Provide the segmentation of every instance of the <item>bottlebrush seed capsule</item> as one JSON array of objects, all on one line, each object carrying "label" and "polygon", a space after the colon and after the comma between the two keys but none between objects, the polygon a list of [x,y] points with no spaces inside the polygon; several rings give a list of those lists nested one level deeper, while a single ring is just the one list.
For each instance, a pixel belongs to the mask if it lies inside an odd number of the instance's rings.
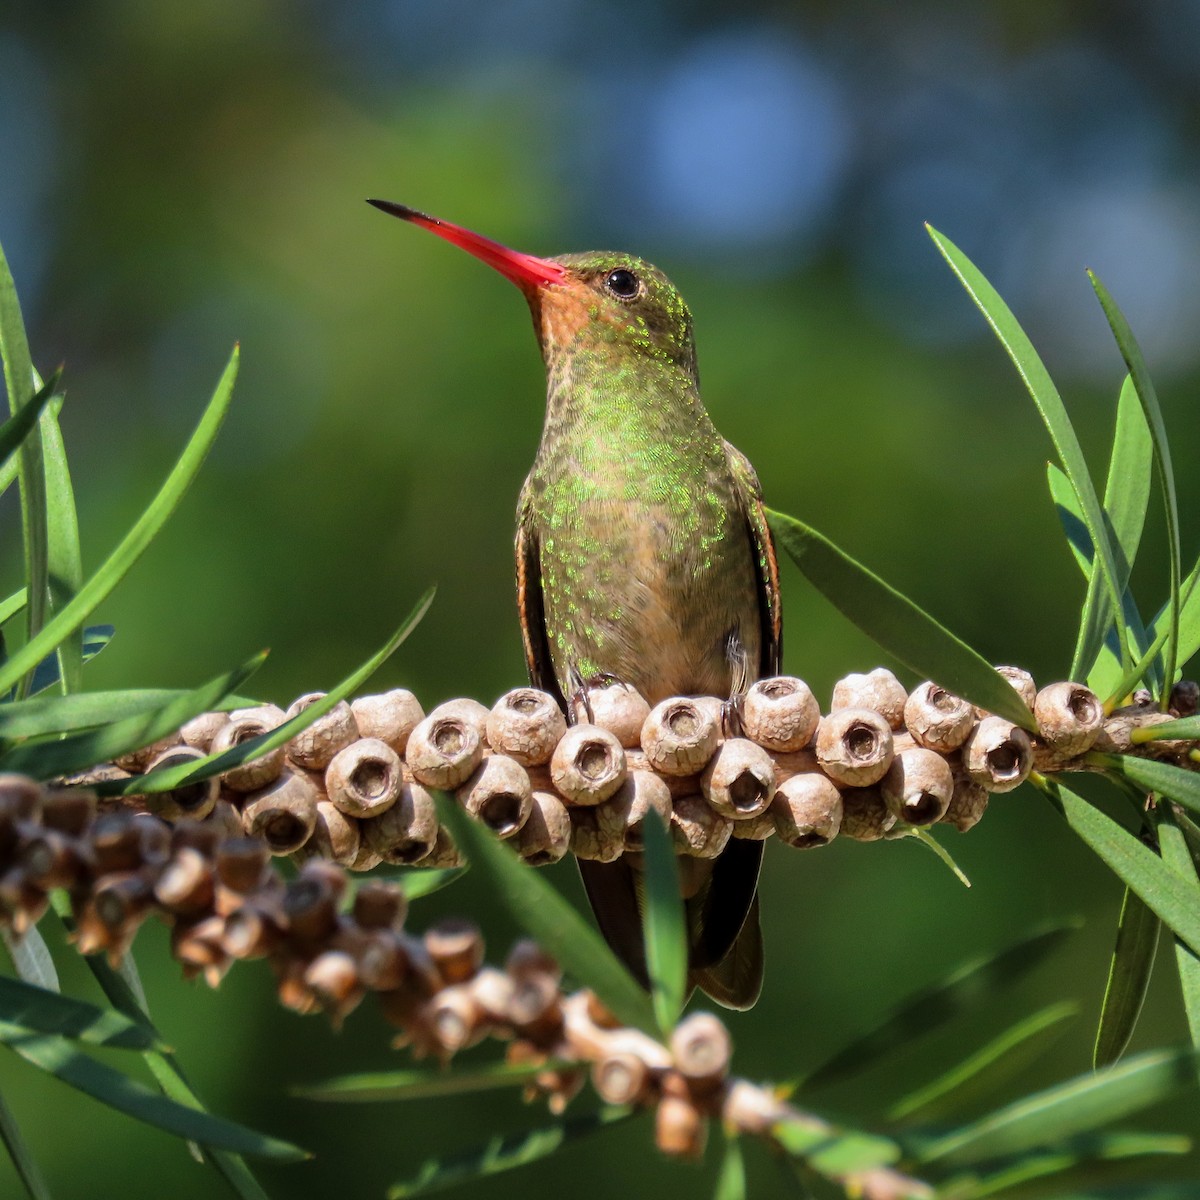
[{"label": "bottlebrush seed capsule", "polygon": [[206,911],[211,907],[214,891],[214,876],[211,861],[195,847],[181,846],[174,854],[153,885],[155,899],[167,911],[178,916],[189,917]]},{"label": "bottlebrush seed capsule", "polygon": [[489,828],[498,838],[505,839],[515,836],[528,819],[532,806],[532,789],[528,774],[520,764],[506,755],[498,754],[487,757],[456,793],[458,800],[466,811]]},{"label": "bottlebrush seed capsule", "polygon": [[321,794],[308,775],[300,771],[288,770],[266,789],[250,794],[242,811],[243,826],[247,835],[261,837],[276,855],[290,854],[299,849],[310,838],[316,823],[316,806]]},{"label": "bottlebrush seed capsule", "polygon": [[954,790],[952,771],[946,759],[934,751],[919,747],[899,752],[878,785],[890,812],[906,824],[918,826],[929,825],[939,820],[947,810]]},{"label": "bottlebrush seed capsule", "polygon": [[779,676],[757,681],[748,690],[744,698],[742,710],[743,729],[747,737],[765,748],[779,752],[789,752],[803,749],[811,741],[820,720],[820,708],[810,688],[801,679]]},{"label": "bottlebrush seed capsule", "polygon": [[361,836],[357,822],[340,810],[330,801],[322,800],[317,803],[316,821],[313,832],[302,850],[312,857],[318,857],[349,868],[353,866],[361,850]]},{"label": "bottlebrush seed capsule", "polygon": [[831,709],[869,709],[883,716],[891,729],[901,729],[904,723],[904,709],[908,694],[893,673],[885,668],[877,668],[866,674],[851,674],[836,683],[833,693]]},{"label": "bottlebrush seed capsule", "polygon": [[766,810],[754,817],[733,822],[732,837],[742,840],[762,841],[774,836],[776,829],[770,806]]},{"label": "bottlebrush seed capsule", "polygon": [[674,697],[663,701],[652,709],[642,728],[641,744],[649,762],[655,770],[671,775],[690,775],[702,770],[716,751],[720,736],[719,722],[714,718],[712,709],[689,697]]},{"label": "bottlebrush seed capsule", "polygon": [[961,746],[975,724],[976,716],[973,706],[930,680],[919,685],[908,697],[904,710],[904,723],[912,737],[923,747],[946,754]]},{"label": "bottlebrush seed capsule", "polygon": [[228,714],[221,712],[207,712],[199,715],[184,724],[179,731],[179,740],[183,743],[206,752],[210,749],[213,739],[217,732],[228,720]]},{"label": "bottlebrush seed capsule", "polygon": [[472,978],[482,965],[484,953],[484,941],[479,928],[472,922],[458,918],[445,918],[429,928],[423,938],[425,948],[444,984],[462,983]]},{"label": "bottlebrush seed capsule", "polygon": [[[342,699],[331,709],[293,737],[287,745],[287,756],[292,762],[311,770],[324,770],[337,752],[347,746],[359,736],[359,731],[349,704]],[[325,699],[325,693],[316,692],[304,695],[296,699],[285,713],[287,719],[297,716],[317,701]]]},{"label": "bottlebrush seed capsule", "polygon": [[775,767],[770,754],[760,746],[745,738],[732,738],[723,742],[701,776],[702,792],[712,807],[719,813],[733,820],[741,820],[755,817],[766,811],[776,790]]},{"label": "bottlebrush seed capsule", "polygon": [[472,774],[483,758],[483,740],[479,725],[458,713],[435,710],[415,727],[409,739],[406,754],[407,764],[416,780],[425,787],[446,790],[457,788]]},{"label": "bottlebrush seed capsule", "polygon": [[431,711],[430,717],[455,716],[474,726],[481,738],[485,738],[488,718],[491,711],[480,702],[471,698],[459,698],[444,702]]},{"label": "bottlebrush seed capsule", "polygon": [[[995,668],[998,673],[1007,680],[1018,693],[1027,706],[1032,710],[1038,688],[1032,675],[1021,667],[1002,665]],[[976,714],[981,717],[987,715],[986,710],[976,708]]]},{"label": "bottlebrush seed capsule", "polygon": [[327,950],[318,955],[304,970],[303,980],[322,1008],[334,1018],[336,1025],[357,1006],[365,994],[354,958],[343,950]]},{"label": "bottlebrush seed capsule", "polygon": [[411,731],[425,716],[423,709],[411,691],[399,688],[383,693],[359,697],[351,702],[351,710],[360,734],[363,738],[379,738],[403,757]]},{"label": "bottlebrush seed capsule", "polygon": [[566,721],[556,702],[548,693],[531,688],[516,688],[501,697],[488,715],[486,734],[488,742],[495,751],[509,756],[525,767],[548,763],[557,743],[566,731]]},{"label": "bottlebrush seed capsule", "polygon": [[449,832],[444,826],[440,826],[437,831],[436,837],[433,847],[425,858],[420,861],[424,867],[443,869],[462,867],[464,861],[461,854]]},{"label": "bottlebrush seed capsule", "polygon": [[[603,681],[589,686],[586,691],[587,707],[580,703],[578,697],[572,697],[571,705],[573,718],[576,723],[591,723],[612,732],[626,750],[640,747],[641,730],[650,711],[650,706],[637,690],[630,685],[620,681]],[[587,713],[588,708],[591,712],[591,718]]]},{"label": "bottlebrush seed capsule", "polygon": [[949,806],[941,819],[943,823],[951,824],[961,832],[965,832],[977,824],[986,810],[988,802],[988,793],[986,789],[971,779],[962,769],[954,772],[954,789]]},{"label": "bottlebrush seed capsule", "polygon": [[655,1135],[656,1144],[659,1150],[670,1156],[689,1159],[699,1159],[703,1154],[707,1137],[707,1122],[693,1101],[685,1095],[662,1095],[656,1108]]},{"label": "bottlebrush seed capsule", "polygon": [[808,848],[827,844],[836,837],[842,825],[843,805],[841,793],[831,780],[822,773],[814,771],[793,775],[780,785],[771,803],[770,812],[778,835],[783,842],[795,848]]},{"label": "bottlebrush seed capsule", "polygon": [[[220,782],[215,775],[207,779],[181,785],[166,791],[147,795],[146,802],[149,810],[163,819],[173,821],[188,817],[199,820],[211,813],[218,799]],[[203,749],[187,745],[175,745],[152,759],[147,766],[147,772],[177,765],[205,757]]]},{"label": "bottlebrush seed capsule", "polygon": [[622,1106],[636,1104],[648,1095],[650,1087],[650,1073],[645,1063],[635,1054],[629,1051],[616,1051],[596,1060],[591,1067],[591,1079],[596,1092],[606,1104]]},{"label": "bottlebrush seed capsule", "polygon": [[612,828],[600,825],[595,806],[582,807],[575,806],[568,808],[572,828],[570,850],[578,858],[602,862],[611,862],[620,857],[624,849],[624,842],[619,832]]},{"label": "bottlebrush seed capsule", "polygon": [[822,718],[817,731],[816,754],[821,768],[839,785],[850,787],[865,787],[878,782],[887,771],[893,755],[893,742],[891,728],[883,715],[870,708],[840,708]]},{"label": "bottlebrush seed capsule", "polygon": [[381,814],[361,821],[359,826],[360,834],[368,847],[384,861],[399,865],[409,865],[424,861],[433,851],[438,842],[439,828],[435,803],[429,791],[418,782],[404,782],[396,802]]},{"label": "bottlebrush seed capsule", "polygon": [[1021,729],[1000,717],[986,716],[980,721],[964,744],[962,751],[963,765],[971,779],[991,792],[1003,793],[1014,789],[1027,778],[1032,766],[1032,747],[1027,734]]},{"label": "bottlebrush seed capsule", "polygon": [[[273,705],[264,705],[230,712],[228,721],[214,734],[211,746],[212,753],[221,753],[272,730],[285,721],[284,711]],[[283,769],[285,750],[280,746],[256,758],[221,773],[221,783],[230,790],[241,793],[253,792],[267,785],[279,777]]]},{"label": "bottlebrush seed capsule", "polygon": [[520,829],[517,842],[519,854],[526,863],[535,866],[547,865],[563,858],[570,848],[571,832],[570,815],[566,807],[558,796],[550,792],[538,791],[532,794],[529,817]]},{"label": "bottlebrush seed capsule", "polygon": [[1059,682],[1044,687],[1036,694],[1033,709],[1040,735],[1057,753],[1065,757],[1074,757],[1091,748],[1100,733],[1104,718],[1103,707],[1094,693],[1080,684],[1069,682]]},{"label": "bottlebrush seed capsule", "polygon": [[732,834],[733,822],[715,811],[701,794],[678,798],[673,805],[671,833],[678,852],[697,858],[716,858],[725,848]]},{"label": "bottlebrush seed capsule", "polygon": [[114,757],[113,761],[116,766],[132,773],[140,773],[144,772],[148,763],[154,758],[177,743],[178,739],[177,735],[171,735],[157,740],[133,751]]},{"label": "bottlebrush seed capsule", "polygon": [[877,787],[847,788],[842,791],[843,816],[840,831],[841,835],[860,841],[875,841],[883,838],[896,822],[896,816],[891,812]]},{"label": "bottlebrush seed capsule", "polygon": [[609,837],[620,839],[625,849],[642,850],[645,817],[652,808],[657,812],[665,828],[669,829],[672,811],[671,791],[662,778],[648,771],[631,770],[618,792],[593,810],[599,825]]},{"label": "bottlebrush seed capsule", "polygon": [[718,1018],[709,1013],[699,1012],[682,1019],[672,1033],[669,1044],[675,1067],[688,1083],[691,1091],[707,1090],[722,1080],[728,1071],[732,1053],[732,1043],[727,1029]]},{"label": "bottlebrush seed capsule", "polygon": [[614,794],[626,777],[627,767],[624,749],[612,733],[593,725],[576,725],[569,729],[556,746],[550,764],[551,777],[556,788],[570,804],[587,806],[599,804]]},{"label": "bottlebrush seed capsule", "polygon": [[335,754],[325,769],[324,782],[329,801],[345,814],[352,817],[368,817],[380,815],[395,803],[403,785],[402,763],[399,754],[383,740],[372,737],[364,737],[350,743]]}]

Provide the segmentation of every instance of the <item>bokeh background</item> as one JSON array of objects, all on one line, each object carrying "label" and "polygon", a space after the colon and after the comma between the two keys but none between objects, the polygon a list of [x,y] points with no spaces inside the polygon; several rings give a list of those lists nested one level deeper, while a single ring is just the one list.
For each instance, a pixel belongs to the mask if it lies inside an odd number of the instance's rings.
[{"label": "bokeh background", "polygon": [[[1045,353],[1100,475],[1122,369],[1082,269],[1098,270],[1144,340],[1174,441],[1189,556],[1197,549],[1195,392],[1200,378],[1200,6],[1183,0],[932,3],[513,0],[234,0],[8,3],[0,6],[0,235],[19,284],[38,364],[67,363],[65,422],[89,567],[95,567],[152,494],[200,411],[236,338],[244,353],[234,410],[203,474],[163,537],[98,615],[118,636],[88,672],[93,686],[189,686],[268,644],[274,651],[253,690],[278,702],[333,683],[377,647],[430,582],[440,585],[435,608],[375,682],[412,687],[428,706],[454,695],[491,699],[524,680],[511,577],[513,506],[541,429],[542,370],[521,297],[478,262],[365,206],[367,195],[398,199],[540,254],[605,246],[635,250],[670,272],[694,308],[706,400],[720,428],[756,463],[770,502],[826,531],[992,658],[1060,678],[1069,660],[1081,587],[1045,492],[1048,441],[1018,379],[921,229],[926,219],[955,239],[992,277]],[[893,1093],[1038,1003],[1076,997],[1082,1017],[1024,1081],[1031,1088],[1086,1069],[1120,891],[1037,796],[1024,791],[998,800],[975,832],[948,840],[974,885],[969,892],[916,844],[840,845],[804,855],[770,846],[762,884],[769,967],[762,1003],[732,1021],[741,1073],[776,1079],[817,1061],[912,989],[1046,921],[1077,914],[1086,923],[1055,962],[981,1016],[908,1053],[891,1072],[833,1098],[841,1111],[868,1123]],[[261,1174],[274,1196],[375,1196],[430,1154],[542,1119],[505,1099],[386,1108],[321,1108],[288,1097],[288,1087],[341,1071],[404,1065],[368,1004],[339,1033],[276,1008],[266,967],[237,968],[217,993],[179,981],[159,930],[145,930],[138,951],[157,1020],[211,1106],[318,1150],[314,1163]],[[173,1139],[144,1131],[0,1056],[0,1082],[61,1196],[205,1197],[222,1192]],[[708,1191],[712,1173],[660,1163],[642,1125],[474,1190],[485,1197],[567,1188],[578,1197]],[[879,665],[881,654],[784,567],[787,665],[825,700],[839,675]],[[416,908],[417,926],[448,912],[476,914],[499,953],[514,934],[470,878]],[[1135,1045],[1165,1045],[1184,1036],[1167,947]],[[0,508],[0,569],[11,590],[19,574],[19,528],[11,495]],[[1152,611],[1166,586],[1158,522],[1135,580]],[[778,1179],[755,1159],[754,1195],[776,1195]],[[68,984],[90,987],[69,951],[59,958]],[[551,877],[578,901],[575,872],[563,863]],[[1153,1118],[1160,1128],[1196,1120],[1182,1109]],[[18,1186],[0,1160],[0,1195]]]}]

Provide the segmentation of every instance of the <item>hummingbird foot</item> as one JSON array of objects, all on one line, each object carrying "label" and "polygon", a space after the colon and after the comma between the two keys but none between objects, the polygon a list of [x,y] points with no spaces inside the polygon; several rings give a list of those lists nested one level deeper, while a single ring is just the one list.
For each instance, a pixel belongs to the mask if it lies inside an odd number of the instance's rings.
[{"label": "hummingbird foot", "polygon": [[745,691],[730,696],[721,703],[721,723],[723,736],[727,739],[732,738],[739,738],[744,736],[744,726],[743,717],[745,697]]}]

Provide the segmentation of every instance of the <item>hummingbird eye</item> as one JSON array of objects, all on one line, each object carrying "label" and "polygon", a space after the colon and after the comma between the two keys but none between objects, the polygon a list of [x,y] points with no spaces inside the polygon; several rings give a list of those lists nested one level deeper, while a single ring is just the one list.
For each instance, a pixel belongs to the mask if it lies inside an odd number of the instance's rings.
[{"label": "hummingbird eye", "polygon": [[605,279],[605,287],[612,294],[621,299],[629,299],[634,297],[640,292],[641,282],[637,275],[627,269],[619,268],[610,272]]}]

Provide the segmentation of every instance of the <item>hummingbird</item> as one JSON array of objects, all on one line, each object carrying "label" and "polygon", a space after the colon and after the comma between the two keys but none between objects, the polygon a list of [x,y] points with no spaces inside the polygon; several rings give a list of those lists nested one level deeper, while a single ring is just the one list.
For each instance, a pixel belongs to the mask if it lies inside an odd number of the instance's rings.
[{"label": "hummingbird", "polygon": [[[519,497],[515,546],[517,597],[530,683],[552,694],[564,710],[583,682],[614,678],[635,687],[651,705],[674,695],[711,695],[735,702],[751,682],[781,671],[782,624],[777,562],[756,473],[746,457],[720,436],[700,398],[692,317],[679,292],[659,269],[631,254],[597,251],[538,258],[398,203],[369,200],[378,209],[428,230],[485,262],[521,288],[529,305],[547,373],[545,421],[536,457]],[[763,842],[733,838],[715,860],[687,859],[680,863],[689,942],[689,981],[726,1007],[749,1008],[761,991],[763,950],[756,894]],[[640,910],[641,882],[637,857],[627,853],[611,863],[577,860],[586,893],[604,938],[643,985],[648,987]]]}]

